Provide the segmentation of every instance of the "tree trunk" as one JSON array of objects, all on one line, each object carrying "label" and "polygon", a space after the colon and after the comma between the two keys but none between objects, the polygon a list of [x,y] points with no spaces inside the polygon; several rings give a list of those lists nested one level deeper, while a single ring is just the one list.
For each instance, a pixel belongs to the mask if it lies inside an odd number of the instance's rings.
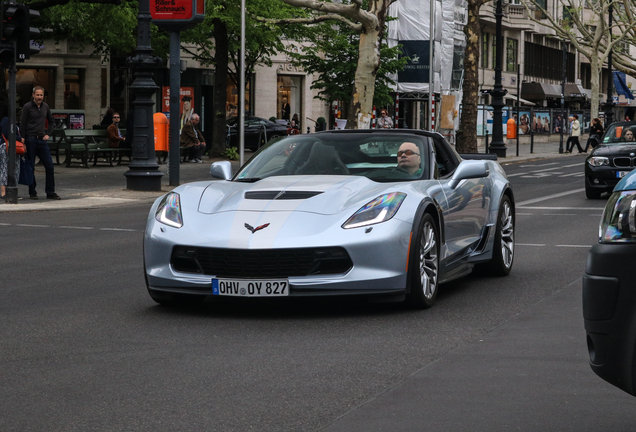
[{"label": "tree trunk", "polygon": [[467,6],[468,10],[468,24],[464,27],[464,31],[466,38],[466,43],[464,59],[464,72],[462,108],[459,128],[456,137],[456,150],[460,153],[477,153],[477,121],[479,92],[479,71],[480,49],[480,40],[481,30],[479,24],[479,9],[483,3],[469,2]]},{"label": "tree trunk", "polygon": [[215,66],[213,111],[214,115],[213,122],[213,134],[212,147],[210,151],[210,157],[220,157],[226,148],[226,135],[227,137],[226,125],[227,80],[228,60],[228,39],[227,28],[224,22],[219,19],[215,19],[213,23],[214,27],[215,51]]},{"label": "tree trunk", "polygon": [[376,76],[380,62],[379,31],[377,27],[373,29],[368,29],[360,34],[359,55],[355,78],[353,99],[352,102],[354,118],[358,129],[369,129],[372,112]]},{"label": "tree trunk", "polygon": [[598,117],[599,110],[600,94],[600,86],[599,79],[601,71],[598,66],[599,66],[599,59],[597,55],[593,55],[590,59],[591,65],[591,99],[591,119]]}]

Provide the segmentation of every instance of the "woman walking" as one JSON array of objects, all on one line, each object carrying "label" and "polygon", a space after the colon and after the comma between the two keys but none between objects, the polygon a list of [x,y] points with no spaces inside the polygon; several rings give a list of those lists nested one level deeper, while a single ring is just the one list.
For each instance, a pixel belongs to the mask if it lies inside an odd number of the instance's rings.
[{"label": "woman walking", "polygon": [[575,144],[576,145],[580,154],[584,152],[580,145],[579,140],[580,132],[580,123],[578,119],[578,115],[574,113],[572,117],[571,128],[571,134],[566,144],[566,152],[572,153]]},{"label": "woman walking", "polygon": [[594,118],[590,127],[590,132],[589,137],[586,144],[585,151],[586,153],[591,145],[592,149],[599,145],[602,136],[604,131],[600,118]]}]

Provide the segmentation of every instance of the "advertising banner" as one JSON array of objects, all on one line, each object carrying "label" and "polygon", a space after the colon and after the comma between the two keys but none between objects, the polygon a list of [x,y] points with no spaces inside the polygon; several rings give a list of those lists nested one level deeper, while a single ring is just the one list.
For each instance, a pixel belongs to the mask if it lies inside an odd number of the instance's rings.
[{"label": "advertising banner", "polygon": [[[179,101],[180,99],[180,132],[185,123],[190,120],[191,117],[194,112],[194,87],[181,87]],[[170,90],[169,86],[162,86],[162,112],[170,119]]]}]

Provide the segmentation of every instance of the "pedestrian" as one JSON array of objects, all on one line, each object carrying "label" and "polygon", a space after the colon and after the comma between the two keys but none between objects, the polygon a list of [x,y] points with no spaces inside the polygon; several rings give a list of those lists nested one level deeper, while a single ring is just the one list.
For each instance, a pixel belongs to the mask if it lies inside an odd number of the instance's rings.
[{"label": "pedestrian", "polygon": [[[45,170],[45,190],[47,198],[57,200],[61,199],[55,192],[54,166],[52,160],[49,147],[47,142],[52,132],[54,120],[48,105],[44,101],[44,88],[36,85],[33,89],[33,100],[24,105],[21,116],[20,123],[21,130],[24,137],[27,149],[26,157],[30,164],[31,170],[35,165],[35,158],[38,157],[44,166]],[[37,184],[35,177],[35,173],[33,171],[33,182],[29,187],[29,194],[31,199],[38,199],[36,188]]]},{"label": "pedestrian", "polygon": [[393,128],[393,123],[392,119],[388,116],[388,113],[386,109],[382,109],[381,111],[381,115],[377,122],[377,127],[378,129],[389,128]]},{"label": "pedestrian", "polygon": [[[5,200],[6,196],[6,187],[8,184],[8,162],[9,158],[8,153],[8,139],[10,131],[8,114],[9,112],[8,102],[6,99],[0,102],[0,128],[2,132],[2,138],[0,142],[0,199]],[[20,155],[16,154],[15,163],[15,182],[17,183],[19,177]],[[16,127],[16,142],[24,142],[24,139],[20,135],[18,130]]]},{"label": "pedestrian", "polygon": [[114,112],[115,112],[113,108],[108,108],[108,109],[100,124],[102,126],[109,126],[111,123],[112,125],[112,119]]},{"label": "pedestrian", "polygon": [[592,149],[599,145],[602,136],[604,131],[600,118],[593,118],[590,128],[590,132],[589,137],[586,144],[585,151],[586,153],[591,145]]},{"label": "pedestrian", "polygon": [[107,131],[107,135],[109,147],[114,148],[130,148],[129,144],[126,141],[126,137],[122,135],[119,126],[120,120],[121,118],[119,112],[114,112],[112,116],[112,123],[108,126]]},{"label": "pedestrian", "polygon": [[199,116],[195,113],[193,113],[190,120],[185,123],[180,138],[180,148],[190,148],[189,162],[194,163],[202,163],[201,157],[206,148],[206,144],[202,134],[198,127],[198,124],[200,120]]},{"label": "pedestrian", "polygon": [[566,143],[566,152],[572,153],[575,144],[576,145],[580,153],[585,153],[581,147],[579,142],[580,130],[580,123],[578,119],[578,114],[574,114],[569,118],[571,119],[570,136]]},{"label": "pedestrian", "polygon": [[292,118],[291,123],[291,128],[295,129],[299,131],[300,131],[300,124],[299,117],[297,113],[295,113]]},{"label": "pedestrian", "polygon": [[284,96],[283,101],[281,108],[281,115],[283,120],[287,120],[289,123],[290,117],[291,109],[286,97],[285,98]]}]

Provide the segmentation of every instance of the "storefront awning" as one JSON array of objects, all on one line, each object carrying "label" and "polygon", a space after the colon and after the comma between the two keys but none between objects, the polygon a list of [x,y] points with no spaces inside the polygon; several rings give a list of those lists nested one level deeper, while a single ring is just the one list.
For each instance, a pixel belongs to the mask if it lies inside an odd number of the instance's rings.
[{"label": "storefront awning", "polygon": [[541,83],[531,82],[529,83],[522,83],[521,92],[521,97],[533,101],[539,101],[549,99],[560,99],[561,95],[561,87],[558,85]]},{"label": "storefront awning", "polygon": [[583,101],[587,98],[587,94],[585,90],[582,86],[578,84],[566,83],[565,86],[565,101]]},{"label": "storefront awning", "polygon": [[[532,102],[522,98],[519,98],[520,105],[529,106],[535,106],[536,104]],[[516,107],[517,96],[515,95],[510,94],[506,94],[505,96],[504,94],[504,99],[513,101],[513,102]]]}]

